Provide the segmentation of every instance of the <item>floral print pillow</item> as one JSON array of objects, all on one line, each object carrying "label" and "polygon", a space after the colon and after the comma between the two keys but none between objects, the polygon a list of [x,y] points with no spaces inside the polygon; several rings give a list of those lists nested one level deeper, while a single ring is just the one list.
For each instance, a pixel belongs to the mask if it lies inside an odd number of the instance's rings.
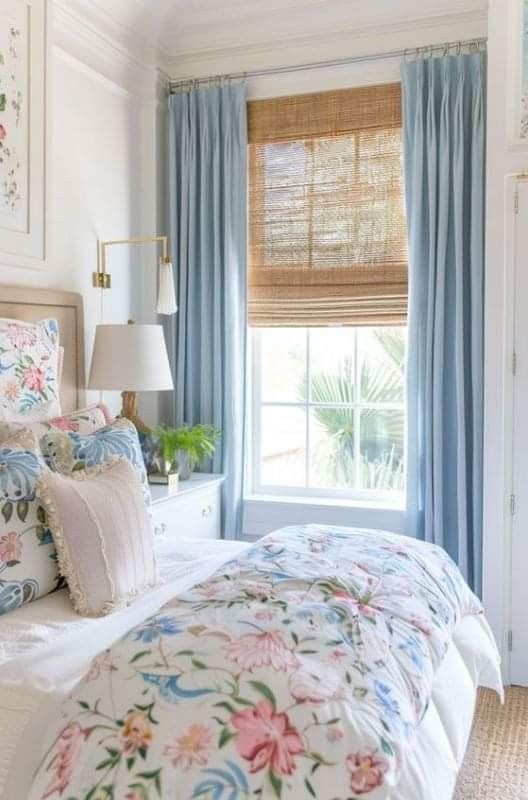
[{"label": "floral print pillow", "polygon": [[52,470],[66,474],[104,464],[113,456],[122,456],[135,467],[142,483],[146,504],[150,506],[150,493],[145,465],[137,431],[133,423],[124,418],[117,418],[113,422],[94,432],[86,435],[74,431],[54,430],[41,437],[40,446],[45,461]]},{"label": "floral print pillow", "polygon": [[104,427],[113,420],[107,407],[102,402],[63,416],[53,418],[46,421],[27,423],[5,423],[0,420],[0,443],[17,432],[26,429],[32,431],[39,439],[47,433],[56,430],[79,433],[84,435],[89,434]]},{"label": "floral print pillow", "polygon": [[24,604],[53,591],[63,585],[58,570],[56,551],[47,520],[47,515],[35,491],[37,482],[47,469],[39,449],[36,437],[30,431],[23,431],[0,445],[0,614],[4,614]]},{"label": "floral print pillow", "polygon": [[0,420],[24,422],[26,420],[36,421],[61,415],[58,378],[59,358],[59,334],[57,321],[53,319],[44,320],[35,324],[0,318]]}]

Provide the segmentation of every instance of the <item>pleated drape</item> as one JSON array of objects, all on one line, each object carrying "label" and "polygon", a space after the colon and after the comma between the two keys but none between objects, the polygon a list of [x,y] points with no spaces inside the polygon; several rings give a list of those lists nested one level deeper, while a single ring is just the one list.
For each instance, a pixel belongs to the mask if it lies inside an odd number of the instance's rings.
[{"label": "pleated drape", "polygon": [[485,107],[486,57],[483,53],[420,60],[402,65],[404,117],[404,150],[406,197],[409,239],[408,428],[408,500],[410,533],[444,547],[455,560],[473,588],[480,593],[482,582],[482,554],[484,267]]},{"label": "pleated drape", "polygon": [[208,88],[196,88],[170,96],[169,123],[169,162],[170,230],[177,282],[178,313],[167,325],[167,338],[174,367],[175,387],[173,406],[167,415],[173,424],[214,423],[222,432],[222,439],[211,465],[212,470],[227,476],[223,488],[223,534],[228,538],[237,537],[241,532],[243,476],[246,338],[247,239],[247,131],[245,87],[242,83]]}]

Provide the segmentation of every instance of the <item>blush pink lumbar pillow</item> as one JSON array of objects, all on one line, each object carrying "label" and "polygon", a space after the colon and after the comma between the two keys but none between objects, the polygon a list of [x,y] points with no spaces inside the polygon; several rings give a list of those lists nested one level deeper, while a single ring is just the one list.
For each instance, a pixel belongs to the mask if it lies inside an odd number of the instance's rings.
[{"label": "blush pink lumbar pillow", "polygon": [[68,583],[73,604],[77,612],[85,616],[103,616],[118,608],[128,604],[160,583],[156,566],[152,533],[140,480],[134,467],[124,459],[116,457],[99,466],[67,475],[49,472],[39,481],[38,492],[48,516],[48,523],[56,545],[60,570]]}]

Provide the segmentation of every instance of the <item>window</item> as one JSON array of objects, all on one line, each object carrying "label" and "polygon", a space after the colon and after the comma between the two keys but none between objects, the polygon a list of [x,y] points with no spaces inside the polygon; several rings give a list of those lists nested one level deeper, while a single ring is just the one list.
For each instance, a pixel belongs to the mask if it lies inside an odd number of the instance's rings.
[{"label": "window", "polygon": [[380,501],[402,501],[404,493],[404,433],[405,427],[404,374],[406,330],[403,326],[385,327],[284,328],[252,328],[253,380],[252,454],[253,492],[299,495],[323,495]]},{"label": "window", "polygon": [[251,102],[249,106],[249,318],[252,345],[250,455],[252,491],[256,493],[341,497],[358,500],[403,502],[405,484],[405,408],[404,385],[407,303],[407,237],[402,182],[401,85],[392,84]]}]

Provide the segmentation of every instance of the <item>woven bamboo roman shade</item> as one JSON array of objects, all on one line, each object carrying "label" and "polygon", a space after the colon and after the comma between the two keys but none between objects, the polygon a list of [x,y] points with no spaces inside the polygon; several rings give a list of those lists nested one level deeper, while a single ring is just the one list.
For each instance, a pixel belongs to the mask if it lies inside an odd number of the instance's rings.
[{"label": "woven bamboo roman shade", "polygon": [[407,310],[407,249],[401,162],[401,84],[392,84],[249,102],[248,107],[250,179],[249,320],[253,326],[364,325],[396,324],[405,322]]}]

